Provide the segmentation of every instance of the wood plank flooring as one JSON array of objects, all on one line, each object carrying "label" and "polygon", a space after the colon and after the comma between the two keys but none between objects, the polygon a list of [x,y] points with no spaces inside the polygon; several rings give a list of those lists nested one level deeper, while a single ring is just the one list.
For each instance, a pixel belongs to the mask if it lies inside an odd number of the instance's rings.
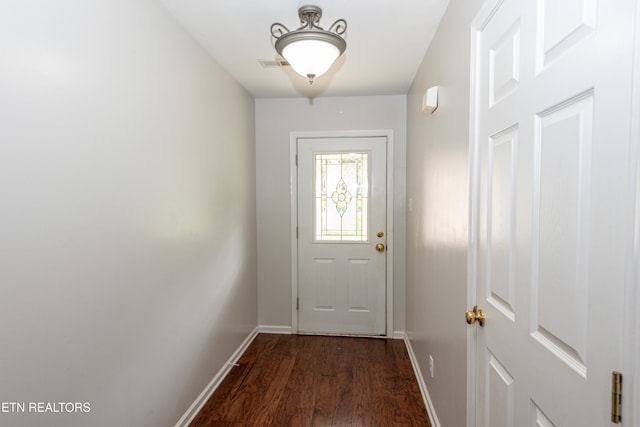
[{"label": "wood plank flooring", "polygon": [[432,427],[403,341],[367,338],[259,334],[240,359],[238,367],[234,367],[190,425],[191,427],[216,426],[392,426]]}]

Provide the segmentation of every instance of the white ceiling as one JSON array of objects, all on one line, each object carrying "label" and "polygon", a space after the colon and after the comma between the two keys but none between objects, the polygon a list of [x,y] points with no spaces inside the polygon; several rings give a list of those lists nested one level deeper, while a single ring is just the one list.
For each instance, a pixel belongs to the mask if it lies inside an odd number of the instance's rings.
[{"label": "white ceiling", "polygon": [[[208,52],[256,98],[285,97],[352,96],[406,94],[447,5],[449,0],[188,0],[160,0],[164,5]],[[280,22],[291,30],[300,27],[297,9],[307,3],[322,7],[323,15],[319,25],[326,29],[337,19],[344,18],[348,25],[346,34],[347,50],[336,62],[330,71],[320,77],[311,85],[289,67],[264,68],[258,61],[277,59],[270,33],[271,23]]]}]

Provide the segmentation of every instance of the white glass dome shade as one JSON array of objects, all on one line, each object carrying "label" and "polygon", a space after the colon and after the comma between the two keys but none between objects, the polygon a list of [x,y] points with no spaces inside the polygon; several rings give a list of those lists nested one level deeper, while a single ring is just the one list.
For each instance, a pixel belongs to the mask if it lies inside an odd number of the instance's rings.
[{"label": "white glass dome shade", "polygon": [[318,77],[326,73],[333,63],[340,55],[340,50],[332,44],[317,40],[300,40],[292,43],[283,48],[282,55],[289,63],[294,70],[299,74],[307,77],[311,76]]}]

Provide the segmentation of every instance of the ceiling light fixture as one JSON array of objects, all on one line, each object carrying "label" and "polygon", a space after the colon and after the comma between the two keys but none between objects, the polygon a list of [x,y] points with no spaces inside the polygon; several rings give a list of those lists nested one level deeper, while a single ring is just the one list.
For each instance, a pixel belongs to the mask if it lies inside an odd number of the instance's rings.
[{"label": "ceiling light fixture", "polygon": [[329,29],[325,30],[319,26],[319,21],[322,15],[322,10],[319,6],[308,5],[300,8],[298,13],[302,26],[296,30],[292,31],[280,23],[274,23],[271,27],[271,34],[276,39],[275,44],[276,51],[287,60],[293,69],[299,74],[309,79],[309,83],[313,84],[314,78],[321,76],[330,68],[333,63],[346,50],[346,42],[342,36],[346,32],[347,24],[343,18],[334,22]]}]

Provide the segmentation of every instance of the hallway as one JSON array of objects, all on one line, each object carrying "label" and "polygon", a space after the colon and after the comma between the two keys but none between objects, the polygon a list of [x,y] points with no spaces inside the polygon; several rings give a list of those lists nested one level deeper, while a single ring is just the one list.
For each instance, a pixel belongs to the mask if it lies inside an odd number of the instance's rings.
[{"label": "hallway", "polygon": [[[267,381],[244,366],[231,369],[230,378],[256,379],[260,385],[228,392],[257,398],[256,387],[294,393],[300,418],[363,419],[391,411],[393,417],[412,423],[420,416],[396,408],[425,406],[434,427],[480,427],[475,406],[491,389],[508,404],[516,377],[539,378],[544,365],[530,361],[533,345],[579,389],[589,375],[590,407],[609,412],[612,371],[624,371],[625,401],[638,401],[640,365],[640,44],[638,1],[448,0],[439,14],[412,16],[422,29],[439,21],[436,32],[395,45],[370,45],[354,23],[346,34],[349,47],[331,72],[317,79],[311,96],[303,96],[287,71],[263,68],[252,56],[246,70],[276,78],[295,94],[288,97],[260,97],[246,88],[181,23],[166,4],[183,5],[204,28],[212,27],[196,7],[206,7],[224,25],[229,8],[251,8],[265,22],[262,43],[273,56],[268,25],[295,16],[295,1],[269,2],[254,0],[0,0],[0,425],[67,427],[169,427],[195,412],[200,400],[222,380],[235,356],[254,335],[277,355]],[[384,341],[357,340],[324,346],[297,336],[297,267],[296,135],[353,135],[365,132],[388,134],[385,248]],[[387,52],[417,56],[416,66],[401,70],[409,77],[403,86],[386,86],[384,69],[401,67],[396,63],[365,67],[375,86],[338,85],[358,49],[389,63]],[[547,382],[536,389],[540,399],[517,395],[519,417],[539,416],[541,425],[567,425]],[[479,44],[471,37],[487,20],[476,22],[476,15],[493,11],[487,6],[505,5],[504,26],[488,34],[481,68],[475,61]],[[295,391],[302,365],[311,363],[307,351],[321,353],[320,370],[303,378],[315,385],[306,391],[333,387],[337,378],[348,379],[339,394],[318,395]],[[361,7],[403,29],[406,21],[396,0],[349,0],[349,7]],[[523,357],[504,356],[486,350],[510,328],[521,336]],[[614,337],[612,361],[591,372],[599,342],[586,334],[594,327],[598,337]],[[465,324],[465,311],[476,305],[488,314],[486,328]],[[405,342],[418,375],[403,361],[399,370],[382,366],[385,356],[404,358]],[[438,108],[432,115],[423,111],[423,95],[438,86]],[[365,374],[347,363],[346,349],[382,375]],[[276,417],[268,397],[258,399],[256,416]],[[492,277],[503,277],[502,287],[475,287],[475,279]],[[339,2],[317,0],[330,16],[342,17]],[[382,395],[402,384],[413,384],[405,397]],[[596,66],[575,70],[577,55],[587,55]],[[626,406],[626,420],[640,420],[640,407]],[[220,40],[233,60],[239,55],[231,39]],[[505,149],[489,162],[488,140]],[[545,22],[557,25],[546,39],[537,33]],[[478,85],[473,73],[481,69],[493,77]],[[487,119],[475,127],[477,105],[484,107]],[[528,286],[542,277],[543,287],[515,287],[515,276]],[[478,336],[489,337],[487,345],[476,359]],[[62,407],[62,411],[37,412],[38,405]],[[503,207],[498,215],[486,215],[486,205]],[[327,87],[344,91],[338,96],[322,96]],[[497,243],[493,256],[477,249],[490,247],[487,242]],[[494,375],[478,385],[476,372]],[[354,344],[367,342],[379,346],[368,351]],[[233,404],[227,412],[213,416],[237,417]],[[544,10],[565,9],[570,18]],[[544,99],[537,80],[547,83]],[[356,24],[361,15],[343,17]],[[524,105],[531,110],[512,117]],[[354,410],[343,414],[343,401]],[[508,338],[500,348],[514,348]]]}]

